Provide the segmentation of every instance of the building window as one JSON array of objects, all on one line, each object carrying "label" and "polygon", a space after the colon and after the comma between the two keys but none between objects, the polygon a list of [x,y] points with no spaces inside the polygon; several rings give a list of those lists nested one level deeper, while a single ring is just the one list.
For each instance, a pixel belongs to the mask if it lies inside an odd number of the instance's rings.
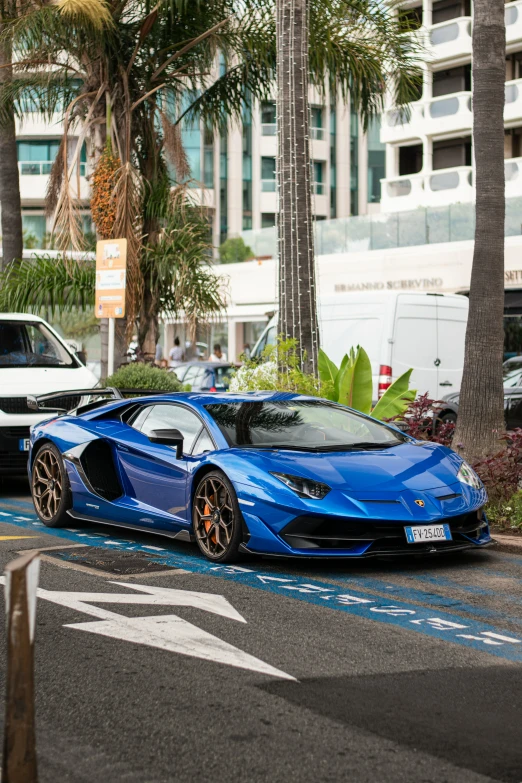
[{"label": "building window", "polygon": [[357,114],[352,107],[350,117],[350,211],[351,215],[358,215],[358,118]]},{"label": "building window", "polygon": [[378,203],[381,199],[381,179],[385,179],[385,145],[380,142],[380,118],[375,118],[371,120],[368,130],[368,203]]},{"label": "building window", "polygon": [[261,228],[270,228],[276,226],[276,217],[275,213],[262,213],[261,218]]},{"label": "building window", "polygon": [[243,147],[242,168],[243,190],[243,209],[242,226],[243,230],[248,230],[252,228],[252,120],[251,101],[249,96],[247,103],[243,110],[242,123],[242,139]]},{"label": "building window", "polygon": [[325,134],[323,126],[323,107],[312,107],[311,112],[311,139],[323,140]]},{"label": "building window", "polygon": [[46,217],[42,214],[29,214],[22,211],[23,242],[25,249],[44,248],[44,238],[46,234]]},{"label": "building window", "polygon": [[20,175],[46,175],[50,174],[52,165],[56,157],[60,143],[58,140],[34,140],[30,141],[17,141],[17,151],[19,166]]},{"label": "building window", "polygon": [[220,222],[220,243],[222,243],[227,239],[228,229],[228,210],[227,187],[227,158],[228,150],[227,131],[226,127],[222,127],[220,133]]},{"label": "building window", "polygon": [[263,192],[276,192],[276,161],[275,157],[262,157],[261,162],[261,188]]},{"label": "building window", "polygon": [[312,165],[313,177],[313,190],[316,195],[324,195],[325,190],[324,175],[324,161],[313,161]]},{"label": "building window", "polygon": [[261,125],[262,135],[267,136],[272,136],[276,135],[276,104],[273,102],[265,102],[261,104]]},{"label": "building window", "polygon": [[204,138],[203,161],[203,182],[206,188],[214,188],[214,136],[212,128],[207,125],[204,128]]}]

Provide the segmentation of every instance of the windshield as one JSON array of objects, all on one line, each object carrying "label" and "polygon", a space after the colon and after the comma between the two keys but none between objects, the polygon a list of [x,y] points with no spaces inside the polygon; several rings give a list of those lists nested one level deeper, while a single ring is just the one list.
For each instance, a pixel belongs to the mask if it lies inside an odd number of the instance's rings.
[{"label": "windshield", "polygon": [[510,372],[510,373],[504,376],[504,386],[509,388],[522,386],[522,369],[518,369]]},{"label": "windshield", "polygon": [[0,367],[74,367],[78,366],[72,356],[43,323],[37,322],[0,321]]},{"label": "windshield", "polygon": [[360,448],[381,448],[396,445],[407,440],[402,434],[389,429],[381,423],[340,407],[320,401],[253,401],[222,404],[210,404],[205,407],[219,427],[230,446],[281,448],[308,450],[348,450]]},{"label": "windshield", "polygon": [[503,368],[503,377],[505,381],[507,380],[512,373],[518,371],[522,371],[522,358],[514,360],[512,360],[504,363]]}]

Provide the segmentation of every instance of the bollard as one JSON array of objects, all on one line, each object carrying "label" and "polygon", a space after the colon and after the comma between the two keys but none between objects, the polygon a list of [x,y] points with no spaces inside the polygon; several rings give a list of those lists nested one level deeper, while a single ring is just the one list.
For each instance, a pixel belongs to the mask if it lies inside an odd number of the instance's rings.
[{"label": "bollard", "polygon": [[37,783],[37,770],[35,730],[34,677],[34,640],[39,559],[38,553],[31,553],[20,557],[8,564],[5,571],[5,596],[7,620],[7,678],[3,757],[1,783]]}]

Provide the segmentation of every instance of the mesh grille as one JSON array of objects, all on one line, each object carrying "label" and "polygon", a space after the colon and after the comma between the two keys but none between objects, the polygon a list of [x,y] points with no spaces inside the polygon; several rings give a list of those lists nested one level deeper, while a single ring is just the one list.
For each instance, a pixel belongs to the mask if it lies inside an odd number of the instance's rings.
[{"label": "mesh grille", "polygon": [[[8,414],[16,414],[35,413],[27,406],[27,397],[0,397],[0,410]],[[48,403],[50,406],[70,410],[78,406],[80,401],[80,397],[57,397]]]}]

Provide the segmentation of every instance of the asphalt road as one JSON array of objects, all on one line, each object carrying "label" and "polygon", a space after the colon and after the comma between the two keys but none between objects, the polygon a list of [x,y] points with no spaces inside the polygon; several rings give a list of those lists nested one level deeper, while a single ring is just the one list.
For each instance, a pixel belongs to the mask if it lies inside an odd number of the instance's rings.
[{"label": "asphalt road", "polygon": [[[36,640],[37,737],[40,783],[79,782],[128,783],[255,781],[430,783],[522,780],[522,558],[492,550],[427,560],[324,562],[247,559],[237,568],[213,566],[200,558],[194,546],[119,529],[71,525],[69,530],[49,531],[37,523],[24,482],[5,481],[0,488],[0,570],[23,549],[42,549]],[[5,655],[5,632],[1,630],[2,661]]]}]

